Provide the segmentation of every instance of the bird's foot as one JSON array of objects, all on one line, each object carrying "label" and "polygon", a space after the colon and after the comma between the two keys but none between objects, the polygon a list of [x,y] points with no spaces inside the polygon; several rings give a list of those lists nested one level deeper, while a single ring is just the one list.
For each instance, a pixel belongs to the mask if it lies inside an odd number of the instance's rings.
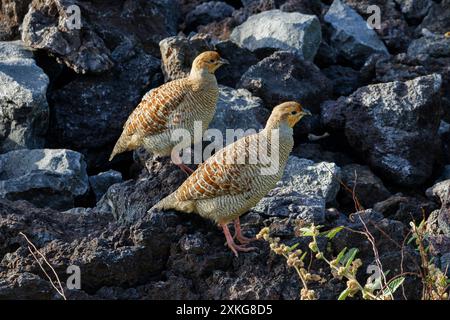
[{"label": "bird's foot", "polygon": [[228,247],[232,250],[236,257],[238,257],[238,252],[248,252],[253,251],[259,249],[255,247],[247,247],[243,245],[239,245],[233,242],[233,244],[227,243]]},{"label": "bird's foot", "polygon": [[246,245],[244,244],[249,244],[250,242],[258,240],[254,237],[250,238],[246,237],[241,234],[236,234],[235,237],[240,243]]},{"label": "bird's foot", "polygon": [[244,236],[241,229],[240,222],[239,218],[238,218],[234,220],[235,232],[234,238],[235,238],[242,244],[247,244],[258,239],[254,238],[249,238]]},{"label": "bird's foot", "polygon": [[238,252],[247,252],[252,251],[258,249],[255,247],[245,247],[245,245],[239,245],[234,242],[233,238],[230,233],[229,229],[226,223],[222,223],[221,226],[225,235],[227,241],[226,242],[227,246],[232,250],[236,257],[238,257]]}]

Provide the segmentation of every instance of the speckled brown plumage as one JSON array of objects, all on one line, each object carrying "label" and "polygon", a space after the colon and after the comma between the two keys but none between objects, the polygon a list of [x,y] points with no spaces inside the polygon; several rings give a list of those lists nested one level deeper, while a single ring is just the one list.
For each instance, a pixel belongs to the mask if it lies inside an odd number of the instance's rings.
[{"label": "speckled brown plumage", "polygon": [[[227,146],[202,163],[192,175],[173,193],[154,206],[154,209],[174,209],[189,213],[193,212],[214,221],[223,227],[229,247],[235,252],[250,249],[237,245],[229,239],[229,234],[227,224],[234,220],[238,225],[240,216],[254,206],[274,187],[281,177],[294,143],[293,136],[293,127],[307,111],[303,110],[299,104],[294,102],[288,102],[275,107],[264,130],[259,133],[247,136]],[[270,166],[271,153],[259,153],[259,146],[268,141],[267,150],[278,150],[278,168],[270,174],[262,174],[262,169]],[[237,234],[238,238],[245,243],[246,239],[241,234]],[[258,159],[252,164],[249,159]],[[271,133],[277,133],[279,138]]]},{"label": "speckled brown plumage", "polygon": [[202,121],[203,131],[207,128],[213,117],[218,97],[218,85],[214,73],[226,60],[221,58],[216,52],[210,51],[201,54],[194,60],[190,75],[185,78],[172,81],[152,90],[145,95],[137,108],[133,111],[124,125],[124,129],[113,150],[110,160],[117,154],[134,149],[142,145],[150,152],[156,155],[165,156],[170,154],[177,141],[171,141],[171,136],[174,130],[181,128],[187,129],[193,137],[194,121]]}]

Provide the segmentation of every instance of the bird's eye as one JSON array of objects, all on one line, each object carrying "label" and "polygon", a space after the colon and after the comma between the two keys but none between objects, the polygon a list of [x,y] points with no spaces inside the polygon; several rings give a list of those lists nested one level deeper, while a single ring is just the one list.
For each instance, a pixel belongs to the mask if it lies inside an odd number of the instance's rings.
[{"label": "bird's eye", "polygon": [[214,63],[216,61],[212,59],[211,58],[210,63]]},{"label": "bird's eye", "polygon": [[293,110],[295,111],[291,111],[291,115],[296,115],[297,113],[297,111]]}]

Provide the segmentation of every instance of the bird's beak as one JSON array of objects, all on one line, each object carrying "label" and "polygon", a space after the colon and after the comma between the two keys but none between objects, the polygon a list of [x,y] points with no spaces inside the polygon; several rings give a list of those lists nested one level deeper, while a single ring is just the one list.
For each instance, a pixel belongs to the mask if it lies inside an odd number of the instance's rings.
[{"label": "bird's beak", "polygon": [[223,58],[220,58],[219,63],[222,65],[228,64],[226,65],[230,64],[228,60]]},{"label": "bird's beak", "polygon": [[302,115],[305,116],[310,116],[313,114],[307,109],[302,109]]}]

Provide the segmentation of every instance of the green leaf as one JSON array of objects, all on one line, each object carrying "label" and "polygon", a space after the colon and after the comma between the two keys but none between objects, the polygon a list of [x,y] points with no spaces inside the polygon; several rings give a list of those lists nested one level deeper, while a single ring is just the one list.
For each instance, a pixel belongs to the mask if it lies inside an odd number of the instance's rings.
[{"label": "green leaf", "polygon": [[332,239],[336,236],[336,234],[340,232],[344,227],[345,226],[341,226],[334,228],[327,232],[326,233],[326,237],[331,240]]},{"label": "green leaf", "polygon": [[387,284],[387,289],[386,287],[383,291],[383,296],[385,296],[393,294],[403,283],[405,279],[405,277],[399,277],[392,280]]},{"label": "green leaf", "polygon": [[358,249],[356,248],[351,248],[347,254],[346,257],[345,261],[346,261],[345,267],[346,269],[350,266],[353,261],[355,257],[358,252]]},{"label": "green leaf", "polygon": [[302,236],[313,236],[314,234],[310,228],[302,228],[298,229],[300,230]]},{"label": "green leaf", "polygon": [[342,291],[338,298],[338,300],[345,300],[349,294],[350,293],[350,289],[348,288],[347,288],[343,291]]},{"label": "green leaf", "polygon": [[306,255],[308,252],[309,251],[305,251],[300,258],[300,261],[303,261],[306,256]]},{"label": "green leaf", "polygon": [[293,245],[288,248],[288,252],[290,252],[296,249],[299,245],[299,243],[297,243]]},{"label": "green leaf", "polygon": [[336,258],[336,261],[339,263],[344,256],[346,252],[347,248],[345,246],[345,248],[341,250],[341,251]]},{"label": "green leaf", "polygon": [[416,237],[414,234],[407,242],[408,246],[414,239],[415,241]]}]

